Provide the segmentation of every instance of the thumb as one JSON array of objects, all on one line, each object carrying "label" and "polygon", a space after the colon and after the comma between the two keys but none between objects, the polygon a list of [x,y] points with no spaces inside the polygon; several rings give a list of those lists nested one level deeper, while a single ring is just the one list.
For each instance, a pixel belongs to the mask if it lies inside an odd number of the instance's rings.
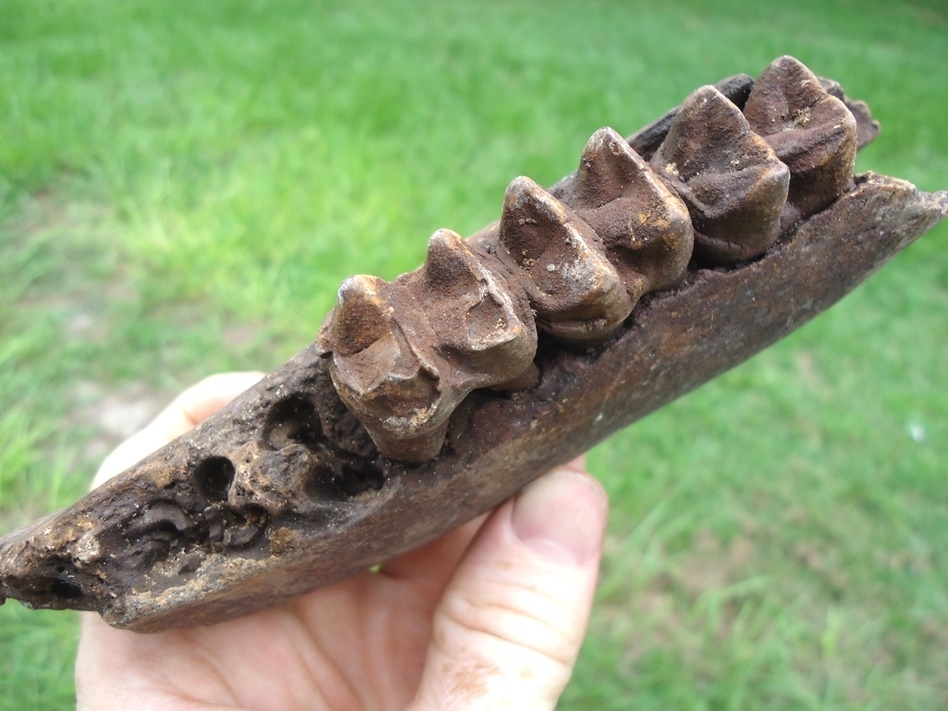
[{"label": "thumb", "polygon": [[601,485],[587,473],[563,467],[539,478],[492,514],[461,561],[436,610],[433,621],[432,642],[413,709],[425,711],[439,709],[553,709],[569,679],[585,633],[595,587],[607,514],[607,501]]}]

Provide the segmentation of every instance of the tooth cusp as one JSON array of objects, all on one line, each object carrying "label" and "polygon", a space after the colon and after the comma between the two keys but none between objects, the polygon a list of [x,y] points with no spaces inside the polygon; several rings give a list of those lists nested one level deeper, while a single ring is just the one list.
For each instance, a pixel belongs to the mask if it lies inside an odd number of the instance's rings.
[{"label": "tooth cusp", "polygon": [[430,239],[427,259],[419,274],[411,278],[409,284],[417,303],[421,304],[436,335],[435,346],[440,356],[452,362],[453,372],[464,373],[457,387],[468,392],[474,388],[488,387],[512,380],[529,368],[536,352],[537,339],[535,325],[527,303],[502,277],[483,264],[481,259],[461,236],[451,230],[440,230]]},{"label": "tooth cusp", "polygon": [[538,324],[553,336],[572,342],[588,343],[603,339],[618,327],[631,312],[633,304],[614,267],[605,256],[603,248],[594,230],[565,205],[528,178],[520,177],[511,183],[506,193],[498,236],[502,258],[524,275],[524,287],[537,315]]},{"label": "tooth cusp", "polygon": [[619,198],[629,196],[640,183],[651,180],[652,173],[646,161],[640,157],[616,131],[605,126],[594,133],[585,146],[575,180],[577,185],[569,204],[591,209],[595,209]]},{"label": "tooth cusp", "polygon": [[611,128],[603,128],[593,134],[586,146],[574,181],[562,183],[557,196],[573,209],[598,235],[634,304],[646,292],[667,288],[680,281],[685,272],[692,253],[694,238],[688,209],[682,201],[653,171],[647,162],[630,147],[627,141]]},{"label": "tooth cusp", "polygon": [[740,110],[713,87],[707,86],[696,91],[683,102],[665,140],[651,160],[652,167],[673,186],[688,207],[695,230],[695,255],[711,263],[726,264],[761,256],[779,237],[781,211],[786,203],[790,177],[788,168],[778,158],[766,141],[754,132]]},{"label": "tooth cusp", "polygon": [[744,114],[753,130],[760,134],[774,150],[779,159],[788,166],[791,175],[788,202],[794,207],[794,214],[783,222],[821,211],[852,186],[857,143],[857,122],[852,113],[841,100],[829,94],[814,73],[796,59],[786,56],[774,61],[756,81],[744,109]]}]

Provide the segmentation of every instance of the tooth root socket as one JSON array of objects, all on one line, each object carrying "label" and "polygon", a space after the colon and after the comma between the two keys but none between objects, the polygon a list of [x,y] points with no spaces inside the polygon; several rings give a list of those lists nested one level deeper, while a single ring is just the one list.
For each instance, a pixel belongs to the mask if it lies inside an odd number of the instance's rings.
[{"label": "tooth root socket", "polygon": [[761,256],[779,236],[780,216],[787,199],[790,175],[787,166],[781,162],[766,141],[754,132],[741,111],[714,87],[706,86],[695,91],[683,103],[664,141],[651,160],[652,167],[675,188],[688,207],[695,231],[695,256],[711,263],[726,264]]},{"label": "tooth root socket", "polygon": [[827,207],[853,184],[853,172],[857,147],[857,123],[852,113],[842,101],[827,92],[815,74],[793,57],[785,56],[774,61],[756,81],[744,108],[744,113],[752,129],[763,137],[773,149],[780,160],[788,166],[791,175],[788,202],[795,208],[793,218],[818,212]]},{"label": "tooth root socket", "polygon": [[614,267],[605,256],[603,247],[593,229],[565,205],[528,178],[521,177],[514,180],[507,189],[498,235],[501,258],[525,276],[524,287],[537,315],[538,326],[563,341],[583,344],[600,341],[618,328],[631,312],[633,304]]},{"label": "tooth root socket", "polygon": [[591,136],[584,150],[577,173],[572,181],[565,181],[554,188],[554,194],[573,209],[599,235],[634,304],[644,293],[670,287],[679,281],[685,273],[693,248],[693,232],[687,207],[682,200],[657,177],[646,161],[633,150],[625,139],[611,128],[602,128]]}]

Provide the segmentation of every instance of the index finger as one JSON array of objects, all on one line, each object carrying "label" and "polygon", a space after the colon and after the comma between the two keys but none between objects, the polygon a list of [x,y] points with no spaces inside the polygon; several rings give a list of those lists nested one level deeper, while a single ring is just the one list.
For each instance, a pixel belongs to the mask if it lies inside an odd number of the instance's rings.
[{"label": "index finger", "polygon": [[145,428],[118,446],[102,463],[92,483],[92,489],[118,474],[177,437],[192,429],[261,379],[264,374],[259,372],[231,372],[209,376],[181,393]]}]

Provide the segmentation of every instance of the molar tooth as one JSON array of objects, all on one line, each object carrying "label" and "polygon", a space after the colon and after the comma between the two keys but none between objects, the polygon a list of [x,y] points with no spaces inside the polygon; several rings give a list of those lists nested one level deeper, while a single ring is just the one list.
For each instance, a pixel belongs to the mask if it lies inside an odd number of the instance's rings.
[{"label": "molar tooth", "polygon": [[346,279],[338,291],[338,301],[322,340],[326,348],[331,351],[336,370],[351,391],[363,396],[377,388],[384,373],[397,370],[413,370],[416,357],[405,341],[403,334],[394,319],[394,308],[391,297],[391,286],[382,279],[374,276],[357,275]]},{"label": "molar tooth", "polygon": [[[432,338],[425,338],[424,325],[408,322],[405,329],[395,318],[396,301],[411,301],[407,293],[377,277],[357,276],[346,280],[340,289],[337,307],[321,334],[322,349],[331,356],[330,375],[341,399],[363,424],[381,452],[391,457],[414,462],[424,461],[438,453],[445,434],[447,416],[456,404],[444,403],[440,385],[440,374],[433,358],[422,349]],[[403,302],[399,310],[407,316],[412,311]]]},{"label": "molar tooth", "polygon": [[752,129],[762,136],[773,149],[780,160],[789,166],[791,176],[788,201],[795,209],[782,220],[787,224],[825,208],[852,185],[857,143],[857,123],[852,113],[842,101],[827,92],[815,74],[793,57],[785,56],[774,61],[756,81],[744,108],[744,113]]},{"label": "molar tooth", "polygon": [[872,142],[878,137],[880,130],[879,122],[873,119],[870,108],[865,101],[852,99],[846,95],[842,87],[837,81],[823,77],[819,77],[819,81],[824,90],[829,94],[842,102],[852,115],[856,123],[856,129],[857,151]]},{"label": "molar tooth", "polygon": [[442,446],[451,413],[474,388],[511,383],[522,384],[524,373],[529,373],[536,348],[536,332],[527,300],[514,298],[509,287],[481,263],[469,245],[455,232],[440,230],[430,240],[426,265],[390,284],[376,277],[361,276],[349,278],[340,289],[338,305],[320,332],[322,353],[331,357],[329,372],[343,402],[361,421],[382,453],[402,461],[421,462],[434,457]]},{"label": "molar tooth", "polygon": [[759,256],[771,246],[778,236],[780,215],[786,201],[789,183],[789,170],[777,157],[765,140],[752,131],[748,121],[737,107],[712,86],[705,86],[697,90],[683,102],[665,140],[651,160],[652,167],[675,188],[688,207],[695,230],[695,254],[713,263],[730,263]]},{"label": "molar tooth", "polygon": [[625,195],[643,179],[643,174],[652,174],[647,164],[615,130],[605,126],[594,133],[585,146],[576,176],[577,185],[574,199],[585,208],[596,208]]},{"label": "molar tooth", "polygon": [[525,287],[538,316],[538,322],[551,334],[566,341],[588,343],[600,340],[616,329],[631,312],[632,302],[615,269],[601,252],[597,236],[591,227],[559,201],[528,178],[519,177],[507,188],[498,236],[505,258],[528,277]]},{"label": "molar tooth", "polygon": [[445,359],[457,361],[457,380],[451,387],[463,392],[458,401],[474,388],[493,386],[514,380],[531,366],[536,350],[537,340],[535,325],[526,299],[510,288],[500,275],[494,273],[483,264],[467,242],[454,231],[443,229],[435,233],[429,241],[426,263],[412,282],[417,302],[422,305],[437,336],[435,348]]},{"label": "molar tooth", "polygon": [[634,304],[645,292],[666,288],[678,282],[686,270],[693,247],[693,232],[687,207],[678,196],[657,177],[646,161],[633,150],[625,139],[611,128],[602,128],[591,137],[586,146],[574,181],[561,187],[557,196],[578,213],[600,237]]}]

